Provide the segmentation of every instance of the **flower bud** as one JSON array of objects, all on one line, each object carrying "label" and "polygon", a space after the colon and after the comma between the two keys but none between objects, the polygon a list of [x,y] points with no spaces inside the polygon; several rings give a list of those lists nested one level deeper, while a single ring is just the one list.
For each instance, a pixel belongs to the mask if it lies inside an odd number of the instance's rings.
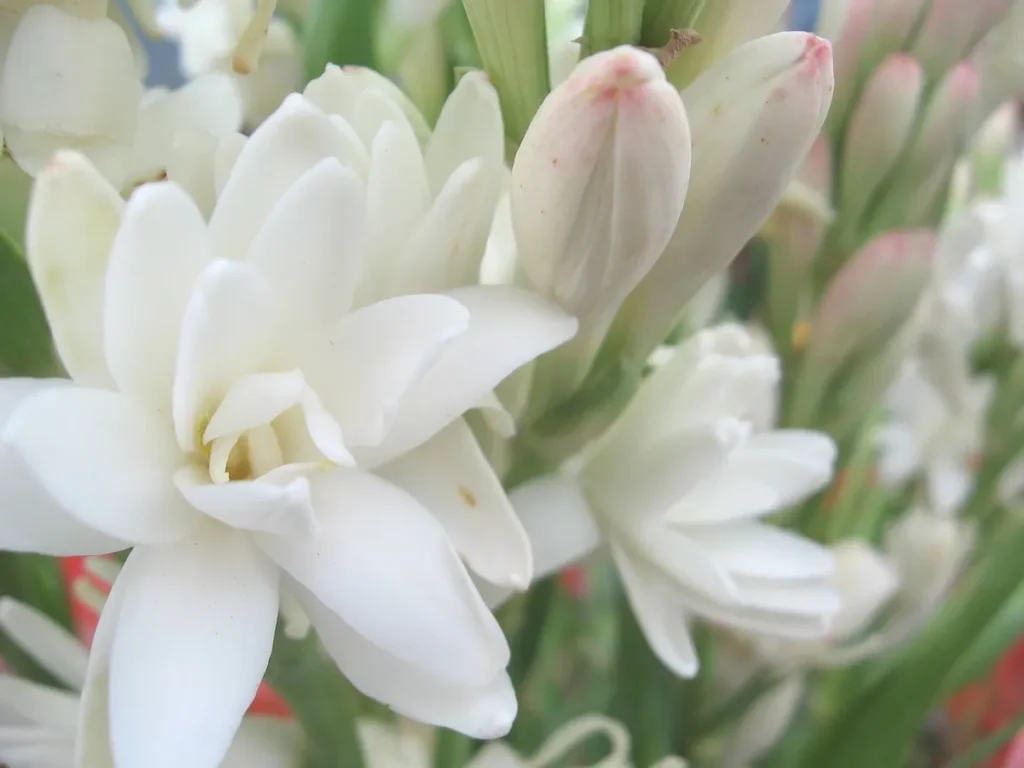
[{"label": "flower bud", "polygon": [[668,69],[668,77],[677,87],[684,88],[695,80],[697,76],[738,47],[750,41],[770,33],[777,28],[778,23],[789,5],[789,0],[717,0],[705,3],[691,25],[701,38],[699,43],[683,52]]},{"label": "flower bud", "polygon": [[884,61],[866,85],[864,92],[851,117],[842,159],[840,200],[847,237],[853,237],[874,193],[900,156],[913,128],[919,102],[924,86],[924,74],[914,58],[901,54],[894,54]]},{"label": "flower bud", "polygon": [[712,276],[725,268],[761,226],[784,193],[790,181],[820,131],[832,92],[831,53],[828,42],[807,33],[787,32],[765,37],[742,46],[702,75],[683,94],[693,130],[694,149],[691,188],[679,222],[665,252],[630,297],[619,316],[630,359],[643,359],[666,337],[686,305]]},{"label": "flower bud", "polygon": [[796,713],[804,693],[805,685],[801,675],[790,675],[755,701],[743,716],[729,742],[721,763],[726,768],[742,768],[753,764],[770,750],[787,731]]},{"label": "flower bud", "polygon": [[[834,135],[844,125],[851,101],[856,91],[861,58],[865,39],[870,29],[875,7],[876,0],[846,0],[849,4],[843,13],[832,11],[837,16],[841,16],[843,20],[841,28],[830,30],[823,26],[819,29],[819,33],[834,43],[834,62],[835,93],[828,119],[829,132]],[[827,15],[821,21],[833,24]],[[844,0],[831,0],[836,5]]]},{"label": "flower bud", "polygon": [[875,69],[886,56],[905,49],[911,37],[927,11],[930,0],[879,0],[874,6],[860,58],[859,73],[868,73]]},{"label": "flower bud", "polygon": [[1008,14],[1011,0],[974,0],[970,3],[959,0],[933,0],[911,50],[930,78],[939,78],[957,61],[969,55],[978,42],[1001,20]]},{"label": "flower bud", "polygon": [[885,538],[885,549],[894,562],[901,581],[900,598],[910,605],[926,610],[941,600],[948,591],[959,574],[973,545],[973,533],[968,525],[955,519],[942,517],[923,510],[913,510],[892,526]]},{"label": "flower bud", "polygon": [[[794,394],[791,416],[794,425],[812,424],[833,379],[842,365],[856,356],[861,360],[880,365],[889,363],[882,351],[908,325],[931,279],[936,238],[933,232],[923,231],[893,231],[866,244],[839,272],[828,285],[810,330],[810,338]],[[871,371],[863,370],[857,372],[861,378],[871,378]],[[837,382],[849,389],[851,382]]]},{"label": "flower bud", "polygon": [[840,594],[842,605],[840,612],[834,617],[830,632],[830,640],[839,641],[854,637],[866,629],[878,612],[895,594],[899,585],[899,576],[893,565],[882,555],[863,540],[848,540],[834,544],[835,568],[831,582]]},{"label": "flower bud", "polygon": [[967,120],[972,113],[979,94],[980,79],[974,66],[968,62],[962,62],[948,72],[931,96],[920,119],[917,133],[909,143],[902,159],[873,215],[870,231],[878,232],[893,228],[911,219],[911,209],[920,204],[923,190],[927,190],[929,181],[935,174],[937,168],[946,168],[966,139]]},{"label": "flower bud", "polygon": [[690,129],[680,95],[667,83],[658,61],[648,53],[625,46],[587,58],[577,66],[570,78],[547,97],[527,132],[514,163],[509,194],[520,265],[537,290],[580,318],[581,333],[599,341],[619,305],[662,253],[680,215],[690,175]]}]

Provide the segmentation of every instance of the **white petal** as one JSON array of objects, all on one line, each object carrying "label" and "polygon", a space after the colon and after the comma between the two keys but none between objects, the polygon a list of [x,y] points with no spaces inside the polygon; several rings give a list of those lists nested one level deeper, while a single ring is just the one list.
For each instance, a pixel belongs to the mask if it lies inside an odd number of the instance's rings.
[{"label": "white petal", "polygon": [[302,367],[313,389],[324,398],[324,406],[339,420],[348,446],[377,446],[389,431],[403,398],[410,389],[435,362],[449,343],[465,331],[469,322],[469,313],[460,303],[444,296],[414,295],[394,298],[365,307],[343,318],[305,353]]},{"label": "white petal", "polygon": [[487,393],[516,369],[572,337],[578,328],[576,320],[530,292],[502,286],[476,286],[452,290],[446,293],[469,309],[470,316],[469,327],[464,334],[447,346],[437,362],[420,380],[403,401],[394,425],[383,445],[374,453],[373,460],[380,463],[423,443],[442,428],[474,406]]},{"label": "white petal", "polygon": [[177,133],[166,162],[166,179],[178,185],[192,198],[206,221],[210,217],[215,206],[217,196],[214,167],[215,159],[220,142],[215,136],[202,130],[188,129]]},{"label": "white petal", "polygon": [[284,317],[297,336],[320,331],[332,320],[343,316],[349,307],[364,254],[366,231],[366,210],[365,193],[356,177],[332,157],[319,162],[288,189],[257,234],[246,260],[262,272],[274,287],[280,299]]},{"label": "white petal", "polygon": [[43,613],[30,606],[4,596],[0,601],[0,625],[7,636],[58,680],[74,690],[81,690],[84,684],[89,653],[78,639]]},{"label": "white petal", "polygon": [[113,381],[107,369],[103,345],[103,307],[107,264],[124,205],[119,195],[83,156],[70,152],[60,152],[38,178],[32,195],[26,231],[26,255],[64,367],[77,382],[94,386],[109,386]]},{"label": "white petal", "polygon": [[687,535],[720,566],[737,575],[774,579],[805,579],[824,578],[831,574],[835,565],[830,550],[802,536],[772,526],[755,523],[738,523],[721,526],[687,526]]},{"label": "white petal", "polygon": [[197,509],[233,528],[283,535],[313,536],[319,531],[311,499],[308,479],[301,477],[278,480],[273,473],[255,480],[214,483],[204,468],[189,466],[181,469],[175,474],[174,481],[182,496]]},{"label": "white petal", "polygon": [[375,476],[352,470],[340,469],[310,479],[322,533],[314,539],[259,536],[259,543],[282,567],[355,630],[381,649],[437,677],[469,685],[480,685],[491,680],[508,662],[508,647],[498,625],[483,604],[440,524],[409,495]]},{"label": "white petal", "polygon": [[187,194],[174,184],[163,183],[142,186],[132,195],[125,210],[121,227],[114,241],[107,272],[104,335],[107,364],[120,390],[154,408],[169,412],[182,316],[198,276],[212,260],[213,253],[202,215]]},{"label": "white petal", "polygon": [[33,5],[23,16],[7,50],[0,89],[0,114],[4,123],[26,131],[42,132],[65,137],[103,138],[131,142],[143,89],[136,75],[132,51],[124,32],[116,23],[106,18],[85,19],[49,5]]},{"label": "white petal", "polygon": [[77,699],[73,694],[58,689],[45,686],[4,674],[0,674],[0,704],[13,710],[19,717],[57,732],[69,733],[73,732],[77,711]]},{"label": "white petal", "polygon": [[628,555],[614,545],[611,550],[633,612],[652,650],[665,665],[678,676],[690,678],[696,675],[699,664],[695,647],[686,624],[684,612],[679,602],[659,580],[656,574],[648,572],[642,565],[634,563]]},{"label": "white petal", "polygon": [[688,494],[706,478],[727,465],[737,445],[745,438],[745,426],[734,420],[724,419],[711,425],[695,427],[650,444],[629,444],[618,439],[612,449],[605,451],[586,467],[580,479],[606,514],[637,520],[653,515],[661,515],[688,498]]},{"label": "white petal", "polygon": [[515,692],[504,669],[496,671],[491,679],[479,685],[458,685],[433,678],[422,669],[390,655],[358,633],[303,589],[303,603],[311,618],[325,647],[354,686],[366,695],[384,703],[400,715],[432,725],[451,728],[475,738],[486,739],[500,738],[509,731],[517,711]]},{"label": "white petal", "polygon": [[118,393],[77,387],[61,387],[45,390],[26,400],[10,418],[3,433],[3,446],[15,452],[36,479],[70,515],[99,531],[134,543],[174,541],[194,530],[203,518],[176,492],[171,476],[185,461],[166,419]]},{"label": "white petal", "polygon": [[533,574],[533,563],[529,540],[494,472],[464,420],[458,419],[421,446],[379,469],[379,474],[410,493],[442,523],[457,550],[472,570],[491,583],[521,590],[528,588]]},{"label": "white petal", "polygon": [[738,592],[734,577],[692,538],[658,521],[651,521],[632,528],[623,527],[625,534],[620,543],[629,542],[633,545],[630,550],[635,557],[641,557],[659,570],[663,576],[682,589],[691,590],[722,605],[739,605]]},{"label": "white petal", "polygon": [[[0,441],[0,487],[4,495],[0,510],[0,548],[10,551],[35,552],[57,556],[103,554],[127,548],[129,543],[101,533],[79,522],[57,501],[30,470],[21,455],[5,441]],[[48,388],[70,385],[70,381],[53,379],[47,380],[7,378],[0,381],[0,425],[5,424],[18,405],[34,394]]]},{"label": "white petal", "polygon": [[302,409],[306,428],[315,446],[328,460],[338,464],[351,465],[353,460],[345,447],[342,434],[337,423],[324,408],[316,393],[309,388],[301,372],[295,371],[284,373],[267,373],[244,376],[234,381],[207,425],[202,437],[204,444],[229,435],[237,435],[268,425],[292,407],[298,406]]},{"label": "white petal", "polygon": [[113,752],[119,765],[177,768],[184,765],[213,768],[220,764],[261,681],[270,656],[278,610],[278,582],[276,569],[243,537],[224,529],[177,545],[144,547],[134,550],[117,581],[126,583],[110,658],[110,729]]},{"label": "white petal", "polygon": [[569,479],[557,476],[550,476],[526,483],[514,489],[509,497],[528,535],[533,550],[535,579],[541,579],[585,557],[600,545],[602,537],[596,525],[586,499],[576,483]]},{"label": "white petal", "polygon": [[174,382],[173,401],[174,425],[179,444],[186,451],[197,450],[206,423],[234,380],[245,375],[260,372],[279,357],[279,307],[269,282],[257,271],[248,265],[217,259],[201,274],[185,310]]},{"label": "white petal", "polygon": [[223,255],[238,258],[244,257],[267,218],[289,188],[322,159],[332,156],[344,162],[345,148],[343,140],[327,116],[299,95],[294,94],[287,98],[280,108],[252,134],[241,150],[221,193],[210,221],[211,231]]},{"label": "white petal", "polygon": [[826,618],[837,613],[841,607],[839,595],[835,589],[822,582],[795,582],[775,581],[737,576],[736,580],[742,599],[747,607],[759,610],[802,616]]},{"label": "white petal", "polygon": [[458,84],[445,103],[427,147],[424,159],[433,195],[438,195],[453,172],[467,160],[480,157],[486,174],[494,173],[494,169],[500,170],[504,162],[504,131],[501,111],[497,93],[484,72],[469,72],[460,79]]}]

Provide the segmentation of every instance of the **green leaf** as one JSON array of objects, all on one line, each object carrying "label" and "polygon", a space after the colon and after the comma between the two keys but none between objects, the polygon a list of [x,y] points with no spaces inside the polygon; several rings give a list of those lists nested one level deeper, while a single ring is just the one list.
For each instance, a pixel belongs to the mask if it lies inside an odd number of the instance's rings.
[{"label": "green leaf", "polygon": [[23,255],[18,247],[4,232],[0,231],[0,376],[36,376],[41,377],[57,375],[60,370],[56,357],[48,324],[33,281]]},{"label": "green leaf", "polygon": [[584,55],[614,48],[620,45],[633,45],[639,41],[643,4],[642,0],[591,0],[588,4],[584,30]]},{"label": "green leaf", "polygon": [[374,66],[374,47],[378,0],[321,0],[315,2],[306,25],[304,40],[306,78],[314,79],[323,73],[328,63],[340,65],[357,65],[370,67]]},{"label": "green leaf", "polygon": [[990,736],[980,741],[963,753],[955,758],[948,764],[946,768],[974,768],[984,764],[986,760],[994,755],[1016,735],[1024,725],[1024,711],[1012,721]]}]

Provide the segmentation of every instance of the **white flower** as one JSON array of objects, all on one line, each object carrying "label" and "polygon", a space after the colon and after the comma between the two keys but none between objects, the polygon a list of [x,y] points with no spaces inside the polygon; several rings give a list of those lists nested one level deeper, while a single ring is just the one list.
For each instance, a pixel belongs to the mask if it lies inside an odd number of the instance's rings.
[{"label": "white flower", "polygon": [[585,456],[577,477],[548,477],[514,490],[512,500],[531,534],[538,573],[550,571],[589,552],[603,539],[608,541],[637,618],[655,654],[678,675],[691,676],[697,670],[697,658],[686,624],[691,615],[745,630],[800,639],[820,638],[840,603],[826,581],[833,567],[829,551],[795,534],[758,522],[759,518],[797,502],[829,482],[835,457],[834,443],[821,433],[793,430],[751,432],[751,419],[772,399],[779,375],[777,358],[756,352],[755,341],[739,326],[723,326],[700,332],[647,380],[618,422]]},{"label": "white flower", "polygon": [[885,537],[885,550],[898,572],[900,581],[900,598],[917,615],[927,615],[947,594],[966,563],[974,542],[973,530],[967,522],[953,519],[944,514],[924,509],[913,509],[890,528]]},{"label": "white flower", "polygon": [[[162,32],[179,43],[181,67],[186,76],[192,78],[212,71],[239,72],[233,61],[237,46],[253,19],[257,3],[253,0],[200,0],[184,8],[175,1],[164,5],[156,15],[156,22]],[[245,123],[251,126],[258,125],[279,106],[287,95],[299,89],[302,81],[302,52],[291,26],[281,18],[275,17],[270,20],[260,51],[258,66],[251,72],[237,75],[236,79],[243,95]]]},{"label": "white flower", "polygon": [[[510,726],[516,703],[505,672],[508,645],[474,589],[437,516],[471,539],[474,512],[504,498],[500,487],[445,485],[443,454],[430,458],[443,466],[430,475],[431,511],[386,478],[408,453],[449,428],[511,371],[572,335],[575,322],[528,294],[501,287],[467,288],[444,295],[407,296],[350,309],[367,242],[366,191],[343,165],[345,138],[328,117],[296,95],[253,134],[232,166],[208,225],[190,198],[172,182],[143,186],[125,205],[79,156],[62,154],[38,183],[29,220],[28,257],[63,361],[74,382],[7,380],[0,389],[4,410],[0,465],[6,497],[0,546],[52,554],[100,553],[135,545],[101,618],[85,694],[86,735],[110,729],[113,754],[121,766],[216,766],[262,676],[273,639],[282,581],[298,598],[327,649],[356,687],[406,715],[480,736],[500,735]],[[87,765],[103,766],[112,758],[103,739],[82,744]]]},{"label": "white flower", "polygon": [[137,74],[135,59],[125,31],[107,16],[106,1],[17,4],[26,9],[20,19],[14,11],[3,9],[0,15],[0,127],[10,155],[30,174],[35,175],[58,148],[66,147],[101,156],[133,144],[143,90]]},{"label": "white flower", "polygon": [[[75,764],[75,744],[80,692],[86,678],[88,651],[75,637],[34,608],[6,597],[0,599],[0,628],[21,648],[69,690],[64,690],[38,684],[6,674],[0,674],[0,761],[11,768],[73,768]],[[301,734],[296,724],[274,718],[249,716],[244,719],[220,768],[298,768],[302,763]]]},{"label": "white flower", "polygon": [[880,478],[885,484],[898,485],[912,479],[919,471],[924,471],[929,502],[935,509],[950,512],[956,510],[966,499],[972,487],[976,461],[983,446],[985,414],[992,390],[991,382],[986,379],[970,380],[964,403],[958,407],[950,404],[923,373],[921,361],[908,357],[885,399],[889,419],[878,429],[877,438],[881,449],[878,466]]}]

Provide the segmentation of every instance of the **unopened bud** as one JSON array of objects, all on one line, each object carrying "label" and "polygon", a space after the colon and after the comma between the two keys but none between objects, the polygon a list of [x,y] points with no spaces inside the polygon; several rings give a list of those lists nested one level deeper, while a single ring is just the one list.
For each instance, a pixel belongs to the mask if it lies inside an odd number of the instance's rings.
[{"label": "unopened bud", "polygon": [[664,340],[687,304],[711,277],[724,269],[762,225],[785,192],[790,181],[820,131],[832,92],[831,48],[825,40],[805,33],[787,32],[764,37],[739,48],[702,75],[683,94],[692,125],[694,150],[690,193],[675,231],[662,257],[629,298],[620,315],[630,358],[643,359]]},{"label": "unopened bud", "polygon": [[836,563],[831,582],[840,595],[842,608],[834,618],[830,630],[830,639],[835,642],[854,637],[867,628],[879,611],[895,594],[899,586],[899,576],[893,565],[880,553],[863,540],[856,539],[840,542],[832,547]]},{"label": "unopened bud", "polygon": [[871,78],[852,114],[843,153],[840,195],[844,223],[855,233],[872,196],[896,162],[911,133],[925,82],[921,68],[913,58],[902,54],[894,54],[885,60]]},{"label": "unopened bud", "polygon": [[961,571],[973,544],[973,535],[970,527],[964,522],[936,515],[923,510],[914,510],[897,522],[888,532],[885,538],[885,549],[894,562],[901,581],[900,598],[909,604],[925,610],[934,605],[944,597]]},{"label": "unopened bud", "polygon": [[968,56],[980,40],[1000,21],[1006,17],[1010,7],[1010,0],[974,0],[967,2],[960,0],[933,0],[912,48],[913,52],[930,78],[939,78],[957,61]]},{"label": "unopened bud", "polygon": [[[833,378],[843,364],[854,356],[888,366],[888,361],[882,353],[910,322],[931,279],[936,237],[931,231],[893,231],[866,244],[836,275],[827,288],[811,327],[810,337],[794,395],[791,416],[794,425],[806,425],[813,422]],[[871,382],[883,386],[886,382]]]},{"label": "unopened bud", "polygon": [[[858,86],[858,75],[865,40],[871,26],[876,0],[849,0],[846,9],[832,11],[823,17],[823,21],[834,24],[829,18],[842,17],[842,27],[829,29],[821,28],[818,33],[834,43],[834,61],[835,93],[828,119],[829,132],[834,136],[845,123],[850,105]],[[830,0],[837,5],[844,0]]]},{"label": "unopened bud", "polygon": [[683,102],[651,54],[625,46],[584,59],[569,78],[547,97],[530,126],[514,161],[510,191],[511,210],[520,264],[537,290],[580,318],[581,336],[598,343],[622,301],[655,263],[672,234],[682,208],[690,174],[690,131]]},{"label": "unopened bud", "polygon": [[669,68],[668,77],[677,87],[684,88],[696,79],[700,74],[739,46],[774,31],[789,4],[789,0],[716,0],[712,2],[705,2],[700,12],[690,24],[700,37],[700,43],[686,50]]},{"label": "unopened bud", "polygon": [[746,712],[729,742],[721,763],[726,768],[744,768],[753,764],[778,742],[788,729],[803,697],[805,687],[802,675],[790,675],[758,699]]},{"label": "unopened bud", "polygon": [[930,0],[876,0],[860,57],[861,61],[859,71],[862,75],[873,71],[885,57],[901,50],[905,50],[918,26],[927,12]]}]

